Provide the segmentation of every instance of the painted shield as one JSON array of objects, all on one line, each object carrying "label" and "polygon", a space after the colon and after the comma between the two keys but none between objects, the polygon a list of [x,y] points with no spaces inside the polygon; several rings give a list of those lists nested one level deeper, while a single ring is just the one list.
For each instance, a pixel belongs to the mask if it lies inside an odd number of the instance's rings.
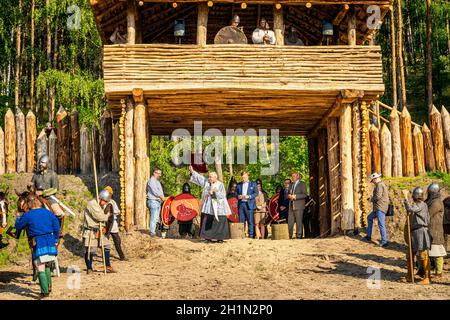
[{"label": "painted shield", "polygon": [[231,209],[232,214],[227,217],[230,222],[237,223],[239,222],[238,203],[238,199],[234,197],[229,199],[228,198],[228,203]]},{"label": "painted shield", "polygon": [[199,201],[191,194],[181,194],[174,198],[171,204],[171,214],[178,220],[184,222],[193,220],[196,217],[200,210]]},{"label": "painted shield", "polygon": [[170,210],[171,204],[174,198],[173,196],[169,196],[164,202],[161,209],[161,217],[162,223],[166,226],[170,226],[175,220],[175,219],[172,215]]},{"label": "painted shield", "polygon": [[207,173],[208,171],[208,165],[204,162],[202,153],[195,153],[197,154],[192,153],[191,156],[191,164],[195,171],[199,173]]},{"label": "painted shield", "polygon": [[279,220],[278,204],[279,194],[277,194],[271,198],[269,205],[269,214],[272,219],[272,220],[277,221]]}]

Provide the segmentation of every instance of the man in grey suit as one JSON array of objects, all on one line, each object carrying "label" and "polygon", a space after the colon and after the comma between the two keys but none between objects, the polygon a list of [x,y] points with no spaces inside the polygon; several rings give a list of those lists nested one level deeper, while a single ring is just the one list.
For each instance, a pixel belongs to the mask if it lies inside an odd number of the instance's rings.
[{"label": "man in grey suit", "polygon": [[305,200],[307,197],[307,191],[306,184],[300,180],[300,176],[298,172],[292,172],[292,182],[289,189],[288,200],[289,198],[289,209],[288,222],[289,236],[292,240],[293,236],[293,229],[295,223],[296,225],[296,238],[301,240],[303,231],[303,225],[302,223],[305,206]]}]

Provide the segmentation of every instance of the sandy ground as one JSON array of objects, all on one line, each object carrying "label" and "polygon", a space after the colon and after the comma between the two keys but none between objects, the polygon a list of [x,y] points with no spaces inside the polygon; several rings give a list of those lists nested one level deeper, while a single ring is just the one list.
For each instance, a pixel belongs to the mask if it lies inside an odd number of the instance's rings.
[{"label": "sandy ground", "polygon": [[[425,286],[402,283],[400,279],[405,274],[404,245],[393,243],[389,249],[380,248],[374,243],[367,243],[358,238],[341,237],[321,239],[287,240],[230,240],[223,244],[209,244],[193,240],[169,239],[149,239],[146,234],[124,236],[123,242],[131,241],[138,236],[142,244],[139,250],[127,251],[131,261],[120,262],[113,257],[112,264],[119,273],[104,275],[100,271],[86,276],[83,258],[78,254],[69,258],[62,257],[60,264],[64,272],[68,266],[78,266],[82,272],[78,274],[63,273],[60,278],[53,278],[54,284],[51,299],[322,299],[450,299],[450,287],[449,264],[444,265],[447,274],[442,281]],[[35,299],[39,292],[39,286],[31,282],[29,263],[24,262],[0,269],[0,299]],[[369,267],[380,268],[381,280],[378,288],[368,288]],[[72,285],[75,278],[80,280],[78,289]],[[97,260],[94,268],[101,270],[101,261]]]}]

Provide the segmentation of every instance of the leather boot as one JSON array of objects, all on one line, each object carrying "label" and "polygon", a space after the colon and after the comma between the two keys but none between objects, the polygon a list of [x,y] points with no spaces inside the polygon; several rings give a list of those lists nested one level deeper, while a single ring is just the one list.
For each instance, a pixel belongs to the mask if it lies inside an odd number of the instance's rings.
[{"label": "leather boot", "polygon": [[117,271],[116,271],[111,267],[113,266],[107,266],[106,271],[107,269],[107,273],[117,273]]},{"label": "leather boot", "polygon": [[431,267],[430,262],[427,251],[424,251],[420,253],[420,258],[424,271],[424,277],[422,281],[418,282],[419,285],[426,285],[431,283]]}]

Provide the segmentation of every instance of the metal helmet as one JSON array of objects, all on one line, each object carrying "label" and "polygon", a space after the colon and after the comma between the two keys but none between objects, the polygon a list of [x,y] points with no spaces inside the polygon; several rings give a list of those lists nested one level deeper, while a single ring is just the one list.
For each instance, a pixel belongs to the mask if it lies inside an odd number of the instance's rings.
[{"label": "metal helmet", "polygon": [[231,21],[231,22],[235,22],[240,23],[240,17],[238,15],[234,15]]},{"label": "metal helmet", "polygon": [[183,183],[182,191],[183,189],[183,194],[189,194],[191,193],[190,188],[190,187],[189,183],[185,183],[184,185]]},{"label": "metal helmet", "polygon": [[439,193],[440,189],[440,188],[438,183],[432,183],[428,186],[427,193],[430,195],[434,195]]},{"label": "metal helmet", "polygon": [[44,170],[48,168],[49,159],[48,155],[42,155],[39,160],[38,163],[38,165],[39,169]]},{"label": "metal helmet", "polygon": [[107,191],[106,190],[102,190],[99,195],[99,199],[104,201],[106,202],[110,202],[111,198],[111,194]]},{"label": "metal helmet", "polygon": [[417,187],[413,190],[412,194],[412,198],[415,200],[422,200],[423,202],[423,194],[424,192],[422,188],[421,187]]}]

